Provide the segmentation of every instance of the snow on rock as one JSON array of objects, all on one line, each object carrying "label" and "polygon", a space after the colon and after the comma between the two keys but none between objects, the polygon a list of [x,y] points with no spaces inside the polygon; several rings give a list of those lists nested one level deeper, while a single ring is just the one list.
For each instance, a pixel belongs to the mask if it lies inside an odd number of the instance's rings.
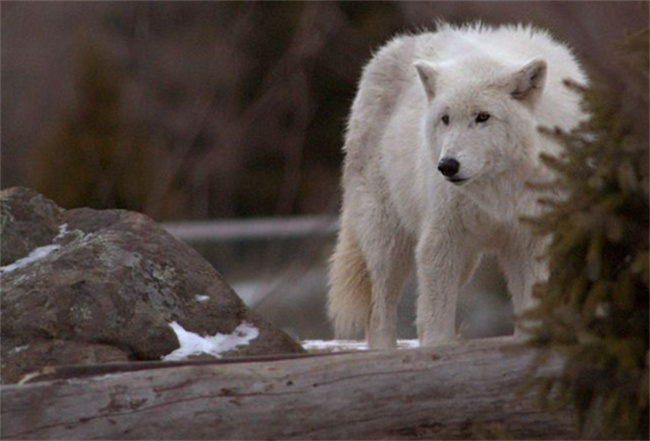
[{"label": "snow on rock", "polygon": [[68,224],[66,223],[65,223],[59,226],[59,233],[54,239],[55,241],[64,237],[69,234],[68,228]]},{"label": "snow on rock", "polygon": [[[304,340],[302,343],[304,349],[311,352],[319,352],[323,351],[330,352],[348,351],[355,350],[359,351],[368,350],[367,342],[354,340]],[[397,344],[399,349],[415,348],[419,347],[419,341],[415,339],[413,340],[398,340]]]},{"label": "snow on rock", "polygon": [[[54,251],[55,251],[61,248],[61,244],[51,244],[44,246],[38,247],[32,250],[29,255],[14,262],[6,266],[0,267],[0,273],[6,273],[14,271],[17,269],[24,267],[44,258]],[[69,224],[65,223],[59,226],[59,234],[52,239],[56,241],[63,238],[69,234],[68,225]]]},{"label": "snow on rock", "polygon": [[53,244],[36,248],[27,256],[18,260],[11,264],[1,267],[0,268],[0,273],[6,273],[14,271],[17,269],[27,266],[35,262],[44,258],[54,251],[58,250],[61,246],[57,244]]},{"label": "snow on rock", "polygon": [[24,345],[22,346],[18,346],[10,350],[10,353],[18,353],[23,351],[29,348],[29,345]]},{"label": "snow on rock", "polygon": [[196,295],[194,299],[198,302],[201,303],[208,301],[211,298],[207,295]]},{"label": "snow on rock", "polygon": [[170,326],[176,334],[181,347],[171,353],[162,357],[162,360],[169,361],[175,361],[185,359],[192,355],[208,354],[215,357],[220,358],[223,353],[230,351],[240,346],[248,345],[253,340],[258,337],[259,331],[256,327],[244,320],[231,334],[222,334],[218,333],[213,336],[201,336],[195,333],[185,330],[181,325],[176,322],[172,322]]}]

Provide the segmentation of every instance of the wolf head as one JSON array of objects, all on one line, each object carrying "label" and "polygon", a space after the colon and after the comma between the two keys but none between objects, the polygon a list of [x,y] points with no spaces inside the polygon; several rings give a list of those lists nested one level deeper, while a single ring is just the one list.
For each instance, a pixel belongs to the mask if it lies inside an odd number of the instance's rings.
[{"label": "wolf head", "polygon": [[536,58],[514,68],[483,59],[475,59],[435,64],[425,61],[418,61],[414,64],[420,79],[428,104],[423,127],[428,146],[439,171],[445,179],[454,184],[461,185],[473,182],[477,184],[507,173],[520,172],[530,159],[533,139],[537,126],[533,113],[543,93],[546,78],[547,64],[543,59]]}]

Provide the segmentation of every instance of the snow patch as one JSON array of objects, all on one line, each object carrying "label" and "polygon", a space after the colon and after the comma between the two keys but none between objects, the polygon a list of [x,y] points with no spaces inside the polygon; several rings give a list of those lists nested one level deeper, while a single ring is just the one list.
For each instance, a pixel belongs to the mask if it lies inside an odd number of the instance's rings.
[{"label": "snow patch", "polygon": [[200,303],[202,303],[207,301],[211,298],[207,295],[196,295],[194,299],[196,301]]},{"label": "snow patch", "polygon": [[6,266],[0,267],[0,273],[6,273],[14,271],[17,269],[22,268],[44,258],[54,251],[58,250],[62,246],[55,244],[36,248],[27,256],[18,260],[11,264]]},{"label": "snow patch", "polygon": [[[354,340],[304,340],[302,343],[303,348],[308,351],[321,351],[334,352],[355,350],[360,351],[368,350],[367,342]],[[398,348],[402,349],[415,348],[419,347],[419,342],[416,338],[412,340],[398,340],[397,344]]]},{"label": "snow patch", "polygon": [[25,345],[23,346],[18,346],[10,350],[9,353],[18,353],[23,351],[27,349],[28,349],[29,345]]},{"label": "snow patch", "polygon": [[54,241],[61,239],[66,236],[69,232],[67,223],[65,223],[59,226],[59,233],[54,239]]},{"label": "snow patch", "polygon": [[230,334],[222,334],[218,333],[213,336],[201,336],[195,333],[185,330],[181,325],[176,322],[172,322],[170,326],[176,334],[180,344],[180,347],[171,353],[161,358],[165,361],[175,361],[185,359],[191,355],[207,354],[220,358],[222,354],[238,347],[247,345],[259,335],[259,330],[248,322],[244,321]]}]

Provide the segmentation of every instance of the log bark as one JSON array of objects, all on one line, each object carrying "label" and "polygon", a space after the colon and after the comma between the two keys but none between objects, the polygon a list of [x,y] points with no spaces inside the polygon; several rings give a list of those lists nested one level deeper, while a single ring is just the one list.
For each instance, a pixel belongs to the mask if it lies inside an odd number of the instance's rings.
[{"label": "log bark", "polygon": [[[303,357],[271,361],[185,364],[161,363],[161,367],[126,371],[121,367],[99,369],[101,375],[59,379],[2,387],[1,437],[12,439],[395,439],[471,439],[477,424],[499,424],[513,438],[567,439],[575,436],[570,412],[547,414],[536,409],[531,396],[517,394],[534,355],[529,351],[513,351],[513,340],[499,338],[473,341],[440,347]],[[558,371],[562,364],[558,359],[545,367],[547,373]]]}]

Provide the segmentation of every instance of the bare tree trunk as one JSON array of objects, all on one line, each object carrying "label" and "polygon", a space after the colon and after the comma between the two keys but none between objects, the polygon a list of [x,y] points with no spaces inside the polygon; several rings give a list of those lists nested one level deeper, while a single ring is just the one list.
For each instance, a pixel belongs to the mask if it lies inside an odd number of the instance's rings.
[{"label": "bare tree trunk", "polygon": [[[523,381],[533,354],[526,351],[512,351],[512,339],[499,338],[473,341],[440,347],[381,352],[353,353],[263,361],[169,364],[137,366],[100,367],[104,374],[2,387],[1,437],[13,439],[359,439],[387,438],[467,439],[475,437],[476,424],[500,424],[507,434],[516,438],[568,439],[574,435],[571,413],[545,414],[536,409],[530,396],[518,396],[516,391]],[[557,372],[561,364],[559,360],[548,365],[547,372]],[[89,366],[88,372],[102,372]]]}]

